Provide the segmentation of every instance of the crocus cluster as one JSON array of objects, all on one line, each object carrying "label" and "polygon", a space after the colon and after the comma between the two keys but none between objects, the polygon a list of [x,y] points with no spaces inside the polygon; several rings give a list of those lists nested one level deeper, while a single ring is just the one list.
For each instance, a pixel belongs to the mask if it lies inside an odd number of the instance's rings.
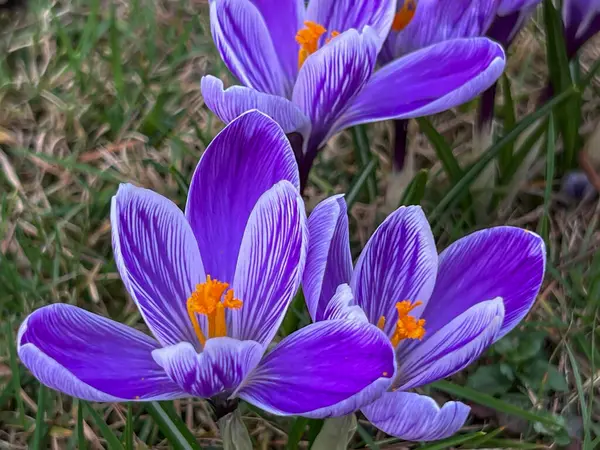
[{"label": "crocus cluster", "polygon": [[[359,3],[349,0],[311,0],[306,8],[302,0],[210,0],[211,29],[215,43],[226,65],[243,85],[224,89],[221,81],[209,75],[203,78],[201,85],[205,102],[211,110],[227,123],[246,110],[256,108],[276,120],[288,135],[294,135],[295,151],[300,167],[301,185],[305,185],[308,174],[319,149],[336,133],[353,125],[390,119],[403,119],[433,114],[461,104],[473,98],[493,84],[504,70],[506,56],[500,45],[486,38],[469,36],[465,39],[448,39],[407,54],[376,69],[378,56],[398,15],[396,0],[364,0]],[[437,14],[428,18],[431,24],[444,15]],[[456,16],[458,10],[453,6],[448,8]],[[420,15],[421,2],[415,12]]]},{"label": "crocus cluster", "polygon": [[[307,7],[303,0],[210,0],[211,31],[223,61],[242,84],[225,89],[221,80],[208,75],[201,82],[205,103],[227,124],[206,149],[192,177],[185,212],[161,194],[125,183],[113,197],[110,215],[113,251],[119,274],[145,325],[140,330],[67,304],[55,304],[38,309],[24,320],[18,334],[18,354],[22,361],[43,384],[75,397],[98,402],[169,400],[192,396],[233,403],[241,399],[274,414],[321,418],[343,416],[360,410],[380,430],[408,440],[434,440],[453,435],[467,420],[469,406],[450,401],[440,408],[432,399],[413,390],[462,370],[523,320],[539,292],[545,269],[545,247],[539,236],[519,228],[501,227],[478,231],[452,244],[439,255],[426,217],[420,207],[402,207],[391,214],[374,233],[354,265],[350,253],[347,207],[341,195],[320,202],[307,219],[301,193],[318,150],[337,132],[357,124],[388,119],[404,119],[436,113],[468,101],[494,84],[506,65],[503,47],[484,35],[489,34],[506,46],[538,1],[476,0],[467,1],[415,0],[311,0]],[[301,283],[312,324],[278,340],[277,331]],[[579,13],[575,38],[584,37],[598,16],[575,8],[575,0],[565,3],[567,31]]]},{"label": "crocus cluster", "polygon": [[[377,428],[412,441],[438,439],[455,433],[467,419],[468,406],[452,401],[440,409],[433,400],[409,391],[462,369],[498,339],[515,327],[531,307],[543,279],[545,255],[543,241],[534,234],[518,228],[496,228],[475,233],[453,244],[438,257],[431,232],[421,208],[399,208],[378,228],[353,269],[349,246],[346,207],[340,195],[321,202],[306,221],[295,157],[283,130],[269,117],[255,110],[237,117],[215,138],[202,157],[192,179],[185,213],[158,193],[124,184],[113,198],[111,212],[114,255],[121,278],[152,335],[67,304],[56,304],[37,309],[22,323],[18,335],[18,353],[22,361],[43,384],[76,397],[99,402],[166,400],[192,396],[230,402],[241,398],[271,413],[321,418],[348,414],[361,409]],[[286,337],[269,350],[288,306],[302,281],[312,324]]]}]

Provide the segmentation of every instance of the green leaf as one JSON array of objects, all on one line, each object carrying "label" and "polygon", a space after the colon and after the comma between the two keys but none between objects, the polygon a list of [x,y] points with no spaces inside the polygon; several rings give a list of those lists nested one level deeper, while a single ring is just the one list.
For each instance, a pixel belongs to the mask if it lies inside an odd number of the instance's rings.
[{"label": "green leaf", "polygon": [[222,417],[218,420],[218,424],[222,439],[224,450],[253,450],[253,444],[247,429],[243,422],[239,408],[236,408],[234,411]]},{"label": "green leaf", "polygon": [[492,365],[481,366],[476,369],[476,371],[468,377],[467,386],[478,391],[484,392],[490,395],[496,395],[505,393],[512,387],[513,381],[504,374],[500,364],[494,364]]},{"label": "green leaf", "polygon": [[354,413],[345,416],[329,418],[325,420],[321,430],[310,449],[312,450],[346,450],[348,445],[355,433],[357,428],[357,420]]}]

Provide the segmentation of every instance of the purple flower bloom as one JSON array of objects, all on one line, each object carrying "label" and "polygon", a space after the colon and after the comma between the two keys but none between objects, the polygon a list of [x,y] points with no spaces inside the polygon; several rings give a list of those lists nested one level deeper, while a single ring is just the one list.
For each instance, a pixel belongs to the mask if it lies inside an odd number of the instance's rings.
[{"label": "purple flower bloom", "polygon": [[563,0],[563,21],[565,29],[565,37],[568,56],[570,60],[588,40],[600,31],[600,0]]},{"label": "purple flower bloom", "polygon": [[[192,179],[185,215],[174,203],[154,192],[124,184],[113,199],[111,213],[114,254],[122,280],[154,337],[71,305],[55,304],[36,310],[21,325],[18,336],[18,352],[22,361],[42,383],[70,395],[93,401],[141,401],[222,395],[243,398],[271,412],[322,417],[331,405],[352,410],[359,403],[373,399],[389,387],[395,366],[392,346],[373,325],[342,320],[313,324],[287,337],[263,358],[299,285],[307,251],[307,231],[304,206],[298,190],[299,178],[293,152],[281,128],[264,114],[252,110],[232,122],[213,141],[201,159]],[[358,354],[369,363],[353,358]]]},{"label": "purple flower bloom", "polygon": [[354,267],[350,254],[346,205],[342,197],[336,196],[321,202],[308,218],[309,246],[306,269],[303,276],[303,287],[309,311],[314,322],[349,318],[377,325],[394,345],[398,365],[391,390],[372,403],[361,405],[362,411],[373,424],[387,433],[409,440],[433,440],[450,436],[462,426],[470,409],[460,402],[448,402],[440,409],[431,398],[406,391],[451,375],[464,368],[480,356],[488,346],[506,334],[522,320],[532,305],[541,285],[545,267],[545,247],[542,239],[535,234],[518,228],[500,227],[476,232],[456,242],[438,256],[432,232],[420,207],[403,207],[395,211],[383,222],[370,239]]},{"label": "purple flower bloom", "polygon": [[506,49],[510,45],[515,37],[532,15],[536,8],[540,4],[541,0],[500,0],[496,12],[496,17],[493,23],[487,32],[488,36],[504,45]]},{"label": "purple flower bloom", "polygon": [[452,40],[413,53],[374,72],[377,56],[392,24],[396,6],[395,0],[366,0],[358,3],[348,0],[312,0],[305,10],[303,0],[211,0],[211,25],[214,41],[226,65],[246,87],[237,86],[224,90],[222,82],[211,75],[202,78],[202,92],[208,107],[227,123],[249,108],[257,108],[278,121],[287,134],[296,133],[302,136],[302,143],[295,150],[300,163],[301,183],[305,180],[319,148],[334,134],[353,125],[395,118],[411,118],[440,112],[469,100],[491,85],[504,70],[505,56],[501,46],[484,38]]}]

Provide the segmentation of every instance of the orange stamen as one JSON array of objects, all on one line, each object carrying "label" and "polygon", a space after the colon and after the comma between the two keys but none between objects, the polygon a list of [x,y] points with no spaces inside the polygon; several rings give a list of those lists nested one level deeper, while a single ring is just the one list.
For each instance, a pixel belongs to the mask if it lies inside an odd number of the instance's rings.
[{"label": "orange stamen", "polygon": [[391,338],[392,345],[395,347],[404,339],[417,339],[421,340],[425,334],[425,319],[418,319],[408,314],[418,306],[422,305],[421,300],[413,303],[408,300],[406,300],[396,303],[396,307],[398,315],[395,331]]},{"label": "orange stamen", "polygon": [[[299,30],[296,35],[296,41],[300,46],[298,57],[298,68],[302,67],[308,56],[317,51],[319,47],[319,41],[321,38],[327,31],[323,26],[311,21],[304,21],[305,28]],[[330,41],[341,33],[333,30],[330,37],[326,39],[326,43],[330,42]]]},{"label": "orange stamen", "polygon": [[233,290],[228,288],[230,284],[214,280],[207,274],[206,282],[197,284],[196,289],[187,300],[187,311],[199,341],[204,346],[207,339],[200,326],[197,316],[198,314],[207,316],[208,326],[208,338],[222,337],[227,335],[225,312],[226,309],[238,309],[242,307],[243,302],[235,298]]},{"label": "orange stamen", "polygon": [[404,29],[412,20],[415,14],[417,6],[415,0],[404,0],[403,4],[399,11],[395,14],[392,26],[393,31],[400,31]]}]

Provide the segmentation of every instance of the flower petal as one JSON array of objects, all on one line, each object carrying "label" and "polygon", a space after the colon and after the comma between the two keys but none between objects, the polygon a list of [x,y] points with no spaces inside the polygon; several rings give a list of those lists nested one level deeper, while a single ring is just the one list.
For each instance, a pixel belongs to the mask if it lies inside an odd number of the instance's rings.
[{"label": "flower petal", "polygon": [[265,93],[282,96],[286,96],[291,92],[292,80],[287,78],[277,56],[275,47],[265,21],[256,7],[252,2],[245,0],[210,0],[210,19],[212,36],[223,60],[231,72],[245,85]]},{"label": "flower petal", "polygon": [[236,297],[244,302],[241,308],[230,312],[230,336],[242,340],[251,340],[259,342],[265,346],[272,340],[299,286],[305,262],[308,240],[304,203],[297,189],[287,181],[282,181],[269,190],[260,198],[251,214],[242,242],[234,279],[233,286]]},{"label": "flower petal", "polygon": [[452,39],[471,38],[484,36],[494,19],[498,0],[455,0],[451,2],[444,0],[429,0],[418,3],[414,17],[408,25],[401,31],[390,34],[391,39],[395,39],[395,56],[397,57]]},{"label": "flower petal", "polygon": [[419,206],[400,208],[393,213],[380,225],[366,245],[357,263],[351,285],[357,304],[361,306],[370,322],[376,324],[381,316],[385,316],[386,322],[383,330],[389,336],[393,333],[396,323],[397,312],[395,307],[396,303],[405,300],[422,301],[424,305],[417,307],[412,315],[419,316],[434,289],[437,267],[437,253],[433,236],[426,218]]},{"label": "flower petal", "polygon": [[356,320],[362,322],[368,323],[368,320],[361,307],[355,304],[351,288],[346,284],[342,284],[337,288],[336,292],[327,305],[324,311],[322,320],[333,320],[337,319],[350,320]]},{"label": "flower petal", "polygon": [[322,320],[324,309],[335,293],[337,288],[341,284],[350,282],[352,276],[353,266],[350,250],[347,207],[342,195],[335,195],[321,202],[315,207],[308,219],[309,245],[305,271],[303,277],[303,289],[309,313],[314,321]]},{"label": "flower petal", "polygon": [[497,227],[474,233],[454,243],[441,254],[436,285],[423,316],[427,321],[427,329],[433,332],[474,305],[483,300],[500,297],[504,300],[505,316],[498,339],[514,328],[525,316],[533,304],[542,283],[545,267],[545,246],[543,241],[538,235],[519,228],[509,227]]},{"label": "flower petal", "polygon": [[351,320],[333,320],[319,322],[303,328],[282,340],[248,377],[236,394],[243,399],[269,412],[280,415],[299,415],[318,418],[345,415],[375,400],[388,388],[395,369],[393,350],[387,337],[374,326]]},{"label": "flower petal", "polygon": [[446,402],[441,409],[432,398],[414,393],[396,391],[384,393],[382,397],[363,409],[363,413],[372,424],[386,433],[405,440],[414,441],[429,441],[442,439],[452,436],[464,425],[471,407],[459,402]]},{"label": "flower petal", "polygon": [[250,0],[260,12],[270,33],[275,51],[286,74],[289,79],[295,79],[298,71],[298,55],[299,47],[295,39],[297,32],[302,26],[305,14],[304,0]]},{"label": "flower petal", "polygon": [[167,377],[163,369],[154,362],[150,353],[160,345],[155,340],[135,329],[67,304],[55,304],[38,309],[28,316],[19,329],[17,347],[19,356],[24,365],[45,385],[74,397],[100,402],[161,400],[185,397],[185,393]]},{"label": "flower petal", "polygon": [[308,145],[309,148],[317,148],[331,136],[330,130],[331,126],[365,84],[371,74],[376,61],[377,51],[376,39],[372,30],[367,29],[361,34],[357,31],[352,29],[336,37],[316,52],[309,56],[300,70],[293,92],[292,99],[310,119],[312,124],[312,138]]},{"label": "flower petal", "polygon": [[257,111],[249,111],[231,122],[213,140],[203,155],[193,176],[186,207],[186,215],[197,239],[201,254],[205,255],[203,260],[206,273],[221,281],[232,283],[244,231],[251,213],[260,196],[281,180],[289,180],[294,186],[299,187],[298,169],[292,149],[282,130],[272,119]]},{"label": "flower petal", "polygon": [[117,266],[125,287],[138,307],[146,323],[158,341],[163,345],[170,345],[183,341],[199,344],[186,309],[186,302],[196,285],[205,280],[204,270],[197,244],[192,231],[181,210],[171,201],[152,191],[126,184],[121,185],[111,204],[111,217],[113,250]]},{"label": "flower petal", "polygon": [[451,375],[465,368],[480,356],[494,341],[500,329],[504,315],[504,308],[502,299],[498,298],[479,303],[462,314],[434,333],[430,335],[426,322],[425,327],[428,333],[422,342],[414,341],[400,344],[397,351],[397,358],[400,363],[398,370],[398,376],[394,383],[398,390],[407,390],[433,382]]},{"label": "flower petal", "polygon": [[225,90],[223,88],[223,82],[217,78],[209,75],[202,78],[201,83],[202,94],[206,104],[221,120],[227,124],[246,111],[256,109],[272,118],[281,126],[286,134],[297,132],[301,134],[306,142],[310,133],[310,121],[296,105],[284,97],[262,93],[254,89],[241,86],[233,86]]},{"label": "flower petal", "polygon": [[378,70],[365,86],[333,128],[338,131],[357,124],[392,119],[413,118],[437,113],[462,104],[472,99],[495,83],[504,70],[505,62],[505,55],[501,46],[486,38],[475,38],[446,41],[417,51],[398,59]]},{"label": "flower petal", "polygon": [[263,349],[259,343],[251,341],[240,341],[226,337],[207,339],[205,347],[201,353],[197,353],[193,346],[188,343],[183,343],[154,350],[152,354],[157,364],[161,366],[172,380],[184,391],[191,395],[203,398],[208,398],[220,393],[234,390],[258,363],[262,357]]},{"label": "flower petal", "polygon": [[309,2],[306,15],[306,20],[312,21],[322,25],[327,29],[329,33],[336,31],[342,33],[350,29],[354,29],[361,31],[366,26],[371,27],[378,37],[380,47],[390,30],[395,12],[396,2],[387,0],[365,0],[358,2],[351,0],[313,0]]}]

